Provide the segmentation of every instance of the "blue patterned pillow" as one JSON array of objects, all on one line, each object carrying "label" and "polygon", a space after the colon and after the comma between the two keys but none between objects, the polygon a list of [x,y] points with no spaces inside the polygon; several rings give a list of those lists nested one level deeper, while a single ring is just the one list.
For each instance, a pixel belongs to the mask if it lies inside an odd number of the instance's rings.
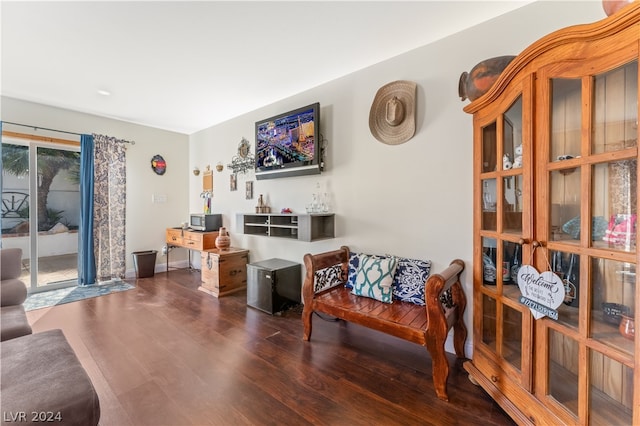
[{"label": "blue patterned pillow", "polygon": [[398,264],[393,281],[393,296],[395,299],[424,306],[425,304],[425,282],[428,277],[430,272],[431,262],[423,260],[418,260],[406,258],[398,258]]},{"label": "blue patterned pillow", "polygon": [[348,264],[348,276],[345,285],[346,288],[352,289],[355,283],[360,260],[360,254],[351,252]]},{"label": "blue patterned pillow", "polygon": [[335,286],[340,284],[345,281],[342,276],[342,269],[341,264],[337,264],[323,269],[317,270],[314,277],[314,291],[315,293]]},{"label": "blue patterned pillow", "polygon": [[392,303],[392,284],[397,264],[396,258],[392,257],[387,257],[360,255],[359,265],[352,293],[359,296],[363,296],[375,299],[385,303]]}]

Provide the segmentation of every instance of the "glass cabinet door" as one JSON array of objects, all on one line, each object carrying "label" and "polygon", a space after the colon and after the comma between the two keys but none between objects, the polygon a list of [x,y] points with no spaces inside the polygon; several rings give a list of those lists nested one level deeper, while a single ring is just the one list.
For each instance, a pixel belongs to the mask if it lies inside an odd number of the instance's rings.
[{"label": "glass cabinet door", "polygon": [[547,341],[535,355],[535,362],[542,367],[536,372],[536,393],[562,418],[582,424],[633,424],[634,395],[635,335],[629,331],[637,310],[638,293],[636,271],[638,189],[637,185],[638,65],[636,59],[613,69],[604,61],[600,73],[597,61],[589,60],[588,66],[574,65],[569,75],[544,69],[539,74],[539,93],[549,93],[548,105],[541,105],[542,115],[549,117],[548,133],[541,134],[542,155],[536,170],[545,172],[536,176],[538,210],[535,236],[541,241],[541,250],[535,255],[538,270],[552,270],[563,280],[565,294],[556,320],[546,318],[536,321],[536,338]]},{"label": "glass cabinet door", "polygon": [[477,198],[479,215],[481,255],[481,277],[475,278],[482,294],[481,312],[477,317],[481,324],[482,334],[477,340],[494,362],[504,367],[511,379],[515,379],[526,388],[531,386],[530,371],[530,356],[531,346],[524,344],[531,337],[531,323],[528,317],[528,310],[518,303],[517,273],[525,257],[531,255],[523,243],[523,212],[528,202],[523,196],[525,183],[524,172],[528,159],[523,148],[523,97],[516,94],[503,110],[480,128],[481,160],[478,183],[481,196]]}]

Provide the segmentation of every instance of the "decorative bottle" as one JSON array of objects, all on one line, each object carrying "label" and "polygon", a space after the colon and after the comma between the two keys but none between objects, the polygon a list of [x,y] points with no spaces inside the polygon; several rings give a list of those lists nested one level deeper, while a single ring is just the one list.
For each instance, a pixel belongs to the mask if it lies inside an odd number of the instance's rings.
[{"label": "decorative bottle", "polygon": [[517,279],[518,273],[522,263],[521,258],[520,245],[516,244],[511,262],[510,270],[511,278],[512,283],[517,284]]},{"label": "decorative bottle", "polygon": [[579,260],[573,252],[570,256],[569,265],[565,277],[563,281],[565,289],[565,297],[563,302],[568,306],[577,307],[579,306]]},{"label": "decorative bottle", "polygon": [[508,257],[508,253],[505,244],[503,252],[502,267],[502,281],[504,285],[512,284],[510,269],[510,262]]},{"label": "decorative bottle", "polygon": [[491,285],[495,285],[496,283],[495,250],[493,247],[488,247],[487,252],[483,254],[483,278],[484,284]]},{"label": "decorative bottle", "polygon": [[562,280],[564,280],[565,273],[563,257],[563,253],[558,251],[557,251],[553,253],[552,262],[552,269],[555,274]]}]

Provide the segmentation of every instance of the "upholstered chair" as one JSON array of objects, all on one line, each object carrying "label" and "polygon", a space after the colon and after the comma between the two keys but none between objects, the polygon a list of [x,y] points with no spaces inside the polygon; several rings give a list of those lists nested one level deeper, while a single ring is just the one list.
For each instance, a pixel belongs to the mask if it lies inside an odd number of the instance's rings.
[{"label": "upholstered chair", "polygon": [[20,305],[26,300],[27,294],[27,289],[23,281],[20,280],[21,270],[22,250],[19,248],[5,248],[0,250],[0,278],[1,282],[0,293],[0,306],[5,306]]},{"label": "upholstered chair", "polygon": [[23,281],[19,279],[21,272],[21,268],[22,250],[18,248],[5,248],[0,250],[0,342],[33,333],[29,324],[22,305],[27,296],[27,288]]}]

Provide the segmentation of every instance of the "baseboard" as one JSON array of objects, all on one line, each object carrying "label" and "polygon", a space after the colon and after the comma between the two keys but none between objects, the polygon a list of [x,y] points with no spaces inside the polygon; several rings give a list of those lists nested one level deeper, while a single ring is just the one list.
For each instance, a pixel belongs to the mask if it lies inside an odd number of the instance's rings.
[{"label": "baseboard", "polygon": [[[465,358],[471,359],[473,354],[473,344],[472,340],[468,335],[464,348]],[[455,354],[455,351],[453,343],[453,335],[451,331],[445,342],[445,351],[450,353]]]},{"label": "baseboard", "polygon": [[[176,269],[184,269],[189,267],[189,263],[188,260],[180,260],[182,261],[169,262],[169,270]],[[165,261],[161,263],[157,263],[154,268],[154,273],[163,273],[167,271],[167,265]],[[131,269],[127,269],[125,273],[125,279],[136,279],[136,273],[135,268]]]}]

